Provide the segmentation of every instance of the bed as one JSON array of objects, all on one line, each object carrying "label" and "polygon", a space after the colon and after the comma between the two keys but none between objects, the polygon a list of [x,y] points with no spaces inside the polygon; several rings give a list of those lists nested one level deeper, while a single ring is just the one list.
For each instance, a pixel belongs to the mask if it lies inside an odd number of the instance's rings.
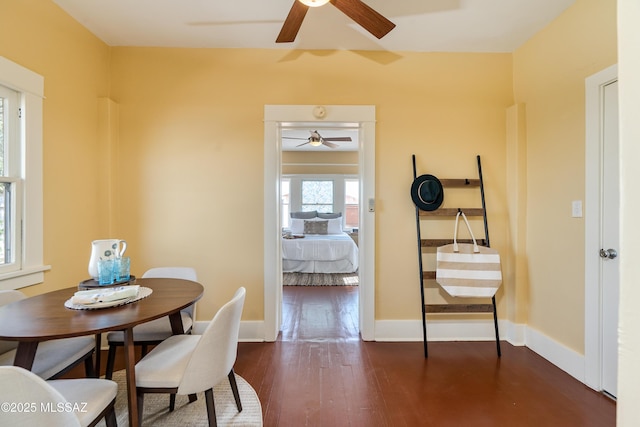
[{"label": "bed", "polygon": [[322,273],[352,273],[358,271],[358,247],[351,237],[342,231],[341,218],[324,220],[320,218],[311,218],[309,219],[292,219],[291,229],[282,237],[282,248],[283,272]]}]

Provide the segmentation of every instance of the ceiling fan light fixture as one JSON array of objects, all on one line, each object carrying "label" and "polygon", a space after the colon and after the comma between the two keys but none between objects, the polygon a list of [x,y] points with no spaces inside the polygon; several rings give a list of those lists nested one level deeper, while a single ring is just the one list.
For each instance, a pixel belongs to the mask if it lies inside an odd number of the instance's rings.
[{"label": "ceiling fan light fixture", "polygon": [[322,144],[321,140],[317,139],[311,139],[309,143],[310,145],[315,147],[319,146],[323,145]]},{"label": "ceiling fan light fixture", "polygon": [[305,5],[311,7],[319,7],[324,5],[330,1],[328,0],[297,0],[299,1]]}]

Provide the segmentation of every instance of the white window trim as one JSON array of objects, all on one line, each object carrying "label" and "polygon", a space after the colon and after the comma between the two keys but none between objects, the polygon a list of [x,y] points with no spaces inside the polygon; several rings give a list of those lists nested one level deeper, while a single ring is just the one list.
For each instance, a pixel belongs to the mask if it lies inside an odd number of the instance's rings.
[{"label": "white window trim", "polygon": [[44,271],[49,270],[50,266],[43,265],[43,152],[42,148],[43,136],[43,114],[44,78],[36,73],[0,56],[0,84],[10,88],[20,93],[20,106],[22,113],[22,119],[20,123],[20,134],[23,157],[23,173],[24,188],[22,238],[22,253],[15,256],[22,256],[22,266],[20,270],[0,274],[0,289],[16,289],[44,282]]}]

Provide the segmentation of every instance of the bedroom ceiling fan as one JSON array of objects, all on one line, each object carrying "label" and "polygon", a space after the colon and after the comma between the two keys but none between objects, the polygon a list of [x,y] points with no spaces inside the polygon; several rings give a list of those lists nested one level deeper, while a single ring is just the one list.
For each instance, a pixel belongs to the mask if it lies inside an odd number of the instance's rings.
[{"label": "bedroom ceiling fan", "polygon": [[393,23],[360,0],[295,0],[279,34],[275,43],[286,43],[294,41],[304,19],[309,7],[317,7],[322,6],[329,2],[349,17],[354,21],[379,39],[383,37],[395,27]]},{"label": "bedroom ceiling fan", "polygon": [[308,141],[298,145],[295,147],[300,147],[308,144],[315,147],[323,145],[333,149],[340,146],[331,142],[332,141],[339,141],[348,142],[352,141],[351,137],[329,137],[325,138],[320,135],[317,130],[310,131],[311,134],[309,138],[283,137],[283,139],[291,139],[304,140]]}]

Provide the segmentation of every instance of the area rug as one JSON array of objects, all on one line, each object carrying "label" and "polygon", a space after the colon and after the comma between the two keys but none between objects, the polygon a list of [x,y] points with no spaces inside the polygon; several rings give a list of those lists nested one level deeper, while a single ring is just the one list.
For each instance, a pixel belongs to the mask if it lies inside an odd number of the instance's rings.
[{"label": "area rug", "polygon": [[339,273],[334,274],[324,273],[283,273],[283,285],[286,286],[359,286],[359,280],[358,273],[347,273],[343,274]]},{"label": "area rug", "polygon": [[[208,420],[204,393],[197,393],[198,400],[190,404],[187,396],[177,395],[175,409],[172,413],[168,411],[169,399],[169,394],[145,394],[144,403],[143,426],[177,426],[181,427],[208,426]],[[214,388],[214,400],[218,426],[262,426],[263,424],[261,404],[254,389],[243,378],[236,374],[236,379],[243,408],[242,412],[238,412],[228,380],[224,380]],[[128,426],[127,397],[125,383],[125,371],[121,370],[114,373],[113,378],[118,384],[118,394],[116,398],[116,409],[118,427]],[[101,421],[97,426],[103,426],[105,421]]]}]

